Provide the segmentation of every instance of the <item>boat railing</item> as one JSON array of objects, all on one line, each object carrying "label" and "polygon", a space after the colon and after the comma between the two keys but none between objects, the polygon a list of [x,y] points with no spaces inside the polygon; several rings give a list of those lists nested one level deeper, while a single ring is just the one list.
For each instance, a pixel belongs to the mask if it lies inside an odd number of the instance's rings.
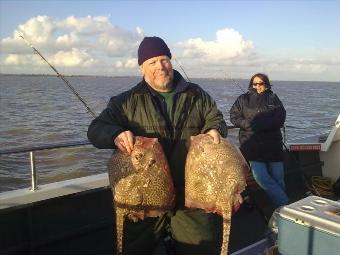
[{"label": "boat railing", "polygon": [[[33,192],[37,190],[38,188],[38,181],[36,167],[35,156],[35,152],[39,151],[48,150],[49,150],[72,147],[78,147],[82,146],[91,145],[91,143],[86,139],[87,140],[75,141],[67,143],[63,143],[53,144],[21,147],[13,148],[15,149],[0,150],[0,156],[3,155],[15,154],[24,153],[29,153],[29,158],[31,174],[31,187],[29,190]],[[237,130],[240,129],[234,126],[228,126],[228,130]],[[286,135],[285,128],[282,129],[284,139],[284,143],[285,141]]]},{"label": "boat railing", "polygon": [[66,143],[51,144],[45,145],[41,145],[26,147],[19,147],[12,149],[4,150],[0,150],[0,156],[3,155],[16,154],[25,153],[29,152],[29,158],[31,173],[31,186],[30,191],[34,191],[38,190],[38,182],[36,169],[35,156],[35,152],[39,151],[48,150],[49,150],[72,147],[78,147],[92,144],[86,139],[86,140],[79,141]]}]

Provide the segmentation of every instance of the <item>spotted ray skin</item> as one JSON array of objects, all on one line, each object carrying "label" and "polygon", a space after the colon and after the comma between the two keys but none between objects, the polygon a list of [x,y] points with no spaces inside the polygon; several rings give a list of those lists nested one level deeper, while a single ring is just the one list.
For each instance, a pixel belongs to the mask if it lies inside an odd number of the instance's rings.
[{"label": "spotted ray skin", "polygon": [[155,217],[160,216],[174,207],[175,201],[175,193],[172,178],[170,172],[168,163],[161,146],[156,138],[151,138],[136,136],[135,141],[131,155],[123,153],[117,150],[113,155],[108,164],[109,179],[113,194],[115,211],[116,211],[116,222],[117,244],[118,254],[122,254],[123,248],[123,227],[125,216],[134,221],[142,220],[146,217]]},{"label": "spotted ray skin", "polygon": [[222,139],[219,144],[215,144],[212,137],[206,134],[202,134],[197,136],[192,137],[186,161],[185,172],[185,203],[186,207],[203,209],[207,212],[212,212],[220,214],[223,218],[223,240],[221,250],[221,255],[227,254],[228,250],[230,227],[232,213],[238,209],[239,205],[239,195],[244,189],[246,185],[246,172],[250,170],[246,161],[237,147],[228,141],[228,139]]}]

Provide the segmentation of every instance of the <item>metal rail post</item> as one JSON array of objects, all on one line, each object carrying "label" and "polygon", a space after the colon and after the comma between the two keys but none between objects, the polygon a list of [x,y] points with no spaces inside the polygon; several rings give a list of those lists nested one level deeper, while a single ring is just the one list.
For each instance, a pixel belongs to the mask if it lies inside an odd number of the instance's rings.
[{"label": "metal rail post", "polygon": [[286,128],[284,124],[283,127],[283,143],[286,144],[287,140],[286,132]]},{"label": "metal rail post", "polygon": [[37,184],[36,172],[35,163],[35,158],[34,151],[30,151],[30,158],[31,174],[31,186],[32,184],[30,191],[34,191],[38,189]]}]

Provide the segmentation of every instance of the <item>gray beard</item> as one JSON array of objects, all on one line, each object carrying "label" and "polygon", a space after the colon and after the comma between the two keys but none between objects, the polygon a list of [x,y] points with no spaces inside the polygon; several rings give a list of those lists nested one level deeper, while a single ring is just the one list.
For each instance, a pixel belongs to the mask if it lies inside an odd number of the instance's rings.
[{"label": "gray beard", "polygon": [[147,83],[155,90],[161,92],[166,92],[171,90],[172,88],[173,79],[170,78],[169,80],[161,84],[153,83],[150,82],[146,80]]}]

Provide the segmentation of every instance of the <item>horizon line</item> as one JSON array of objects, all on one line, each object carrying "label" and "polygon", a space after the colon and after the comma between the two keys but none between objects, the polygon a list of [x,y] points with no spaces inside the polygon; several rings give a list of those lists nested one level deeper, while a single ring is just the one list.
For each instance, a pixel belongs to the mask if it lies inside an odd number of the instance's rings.
[{"label": "horizon line", "polygon": [[[105,75],[101,74],[97,75],[93,74],[82,74],[66,75],[62,74],[62,76],[69,77],[100,77],[121,78],[141,78],[141,76],[137,75]],[[32,74],[23,73],[19,74],[11,73],[1,73],[0,71],[0,75],[7,76],[49,76],[58,77],[58,75],[52,74],[36,74],[30,73]],[[274,79],[270,79],[271,81],[296,82],[319,82],[336,83],[340,83],[340,79],[339,81],[333,81],[321,80],[317,81],[313,80],[286,80]],[[204,77],[191,77],[191,79],[208,79],[221,80],[225,80],[228,78],[224,78]],[[232,79],[241,80],[249,80],[249,78],[243,78],[237,77],[239,78],[234,78]]]}]

